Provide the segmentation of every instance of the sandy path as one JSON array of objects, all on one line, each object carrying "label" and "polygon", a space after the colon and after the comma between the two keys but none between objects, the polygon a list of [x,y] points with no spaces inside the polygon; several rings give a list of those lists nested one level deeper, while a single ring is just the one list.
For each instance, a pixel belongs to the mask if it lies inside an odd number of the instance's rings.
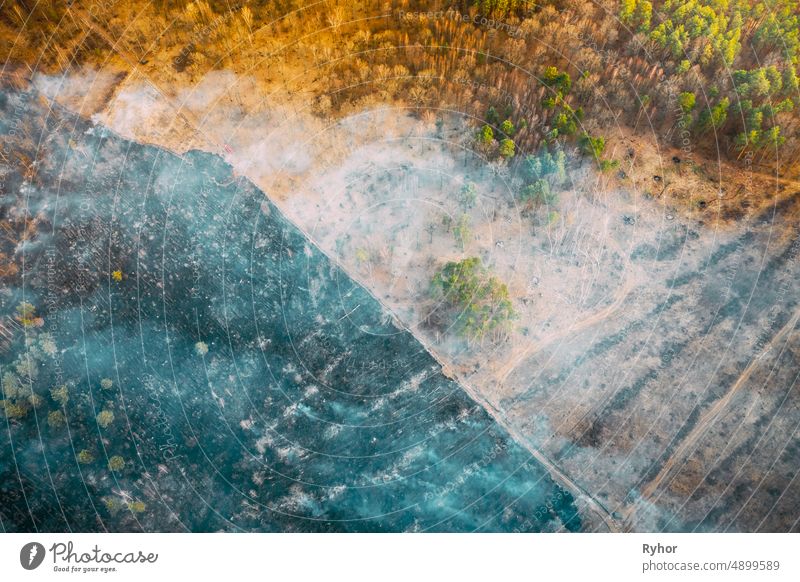
[{"label": "sandy path", "polygon": [[634,277],[626,268],[626,279],[618,288],[615,293],[613,302],[609,305],[567,327],[558,329],[544,336],[537,342],[532,342],[519,353],[514,353],[510,359],[503,365],[496,375],[497,383],[503,385],[514,370],[530,356],[536,353],[549,344],[586,329],[606,319],[615,313],[623,304],[634,287]]}]

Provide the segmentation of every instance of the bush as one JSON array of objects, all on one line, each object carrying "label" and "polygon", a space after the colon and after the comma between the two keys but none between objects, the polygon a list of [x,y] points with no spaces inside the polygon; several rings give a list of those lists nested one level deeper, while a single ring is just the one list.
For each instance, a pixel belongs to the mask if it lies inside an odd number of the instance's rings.
[{"label": "bush", "polygon": [[110,457],[108,464],[110,470],[115,472],[122,470],[125,466],[125,461],[123,457],[118,455]]},{"label": "bush", "polygon": [[58,428],[64,426],[66,421],[65,417],[62,411],[57,410],[49,412],[47,419],[48,425],[52,428]]},{"label": "bush", "polygon": [[433,277],[432,286],[435,296],[449,305],[454,310],[458,312],[456,326],[461,335],[471,340],[481,340],[490,332],[507,331],[511,321],[516,317],[506,285],[490,274],[483,266],[479,258],[471,257],[458,262],[449,262]]},{"label": "bush", "polygon": [[682,92],[678,97],[678,101],[679,105],[684,113],[689,113],[693,110],[695,106],[696,100],[694,93],[690,92]]},{"label": "bush", "polygon": [[471,234],[469,215],[463,214],[454,228],[453,231],[456,242],[461,250],[464,250],[465,246],[471,241],[472,233]]},{"label": "bush", "polygon": [[107,410],[102,410],[97,416],[97,422],[100,427],[104,429],[111,425],[114,420],[114,412]]},{"label": "bush", "polygon": [[507,159],[512,158],[515,154],[515,145],[514,141],[508,138],[506,138],[502,140],[501,139],[499,151],[500,155]]},{"label": "bush", "polygon": [[478,140],[482,145],[487,146],[491,145],[494,140],[494,132],[491,126],[485,124],[480,131],[478,136]]},{"label": "bush", "polygon": [[514,125],[510,119],[506,119],[501,125],[501,130],[505,135],[509,137],[513,136],[515,129]]},{"label": "bush", "polygon": [[520,195],[521,200],[528,206],[539,204],[549,206],[556,204],[558,198],[556,193],[551,190],[549,182],[544,179],[540,179],[535,182],[524,187]]},{"label": "bush", "polygon": [[605,139],[602,137],[592,137],[586,132],[584,132],[579,141],[579,145],[582,151],[586,155],[590,155],[596,159],[599,160],[604,152],[605,148]]},{"label": "bush", "polygon": [[476,185],[472,182],[466,182],[462,187],[460,192],[460,196],[462,205],[465,209],[469,209],[474,207],[477,200],[477,190]]},{"label": "bush", "polygon": [[17,419],[24,418],[28,412],[28,408],[24,406],[20,405],[9,400],[0,401],[0,404],[4,410],[6,417],[10,419]]},{"label": "bush", "polygon": [[62,406],[66,406],[69,400],[69,394],[68,389],[66,385],[63,385],[56,388],[53,388],[50,390],[51,398],[56,402]]},{"label": "bush", "polygon": [[83,449],[78,453],[77,458],[78,462],[85,465],[94,462],[94,455],[88,449]]}]

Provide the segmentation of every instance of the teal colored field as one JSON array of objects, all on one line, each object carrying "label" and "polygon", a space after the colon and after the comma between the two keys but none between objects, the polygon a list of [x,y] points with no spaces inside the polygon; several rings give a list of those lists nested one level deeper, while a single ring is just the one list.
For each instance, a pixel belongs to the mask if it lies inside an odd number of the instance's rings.
[{"label": "teal colored field", "polygon": [[3,216],[23,212],[38,226],[28,239],[17,244],[24,266],[0,301],[6,335],[0,359],[5,413],[0,430],[0,529],[7,531],[531,531],[583,528],[573,499],[454,382],[443,376],[438,364],[411,335],[398,329],[374,298],[348,278],[279,213],[264,194],[215,156],[193,152],[182,157],[125,140],[62,111],[48,111],[31,92],[1,95],[0,133],[8,148],[35,159],[35,177],[6,174]]}]

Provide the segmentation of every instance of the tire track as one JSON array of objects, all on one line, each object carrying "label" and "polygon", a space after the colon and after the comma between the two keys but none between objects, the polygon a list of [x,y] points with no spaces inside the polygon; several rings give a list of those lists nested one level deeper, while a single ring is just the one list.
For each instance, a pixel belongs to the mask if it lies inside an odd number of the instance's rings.
[{"label": "tire track", "polygon": [[[698,422],[686,437],[665,462],[657,475],[641,489],[641,500],[648,500],[655,494],[663,482],[673,475],[675,464],[693,451],[695,446],[713,423],[724,411],[738,392],[746,383],[762,361],[762,356],[768,353],[776,343],[780,341],[794,330],[800,318],[800,310],[796,310],[792,317],[773,337],[764,347],[758,355],[754,357],[723,397],[716,402],[713,407],[701,416]],[[623,512],[623,520],[628,523],[637,510],[638,505],[636,502]]]},{"label": "tire track", "polygon": [[615,292],[614,301],[609,305],[568,327],[557,330],[546,335],[537,342],[533,342],[519,354],[511,358],[497,373],[496,380],[498,384],[503,385],[514,370],[526,360],[552,343],[593,326],[610,317],[621,307],[634,288],[633,277],[629,274],[624,282]]}]

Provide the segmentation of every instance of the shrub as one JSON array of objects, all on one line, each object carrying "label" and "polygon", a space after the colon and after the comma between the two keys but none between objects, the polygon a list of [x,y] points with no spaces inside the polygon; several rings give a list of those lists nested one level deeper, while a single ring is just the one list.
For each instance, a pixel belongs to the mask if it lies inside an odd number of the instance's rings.
[{"label": "shrub", "polygon": [[506,139],[501,140],[499,150],[500,155],[507,159],[512,158],[515,154],[515,145],[514,141],[508,138],[504,138]]},{"label": "shrub", "polygon": [[129,510],[134,513],[141,513],[146,510],[146,506],[144,502],[138,501],[130,501],[126,504]]},{"label": "shrub", "polygon": [[460,193],[461,202],[463,207],[467,209],[474,207],[477,200],[477,190],[476,185],[472,182],[466,182],[462,187]]},{"label": "shrub", "polygon": [[58,387],[50,389],[51,398],[56,402],[62,406],[66,406],[66,405],[69,400],[69,394],[68,389],[66,385],[63,385]]},{"label": "shrub", "polygon": [[471,340],[481,339],[489,332],[507,331],[511,321],[516,317],[506,285],[490,274],[483,266],[479,258],[471,257],[458,262],[449,262],[433,277],[432,286],[434,294],[458,312],[456,324],[460,334]]},{"label": "shrub", "polygon": [[78,462],[85,465],[94,462],[94,455],[88,449],[83,449],[78,453],[77,458]]},{"label": "shrub", "polygon": [[49,412],[47,419],[48,425],[52,428],[58,428],[64,426],[66,421],[65,417],[62,411],[57,410]]},{"label": "shrub", "polygon": [[114,455],[109,459],[108,466],[111,471],[118,471],[122,470],[125,466],[125,461],[123,457],[118,455]]},{"label": "shrub", "polygon": [[114,420],[114,413],[109,410],[103,410],[98,414],[96,419],[99,426],[104,429],[108,428]]}]

